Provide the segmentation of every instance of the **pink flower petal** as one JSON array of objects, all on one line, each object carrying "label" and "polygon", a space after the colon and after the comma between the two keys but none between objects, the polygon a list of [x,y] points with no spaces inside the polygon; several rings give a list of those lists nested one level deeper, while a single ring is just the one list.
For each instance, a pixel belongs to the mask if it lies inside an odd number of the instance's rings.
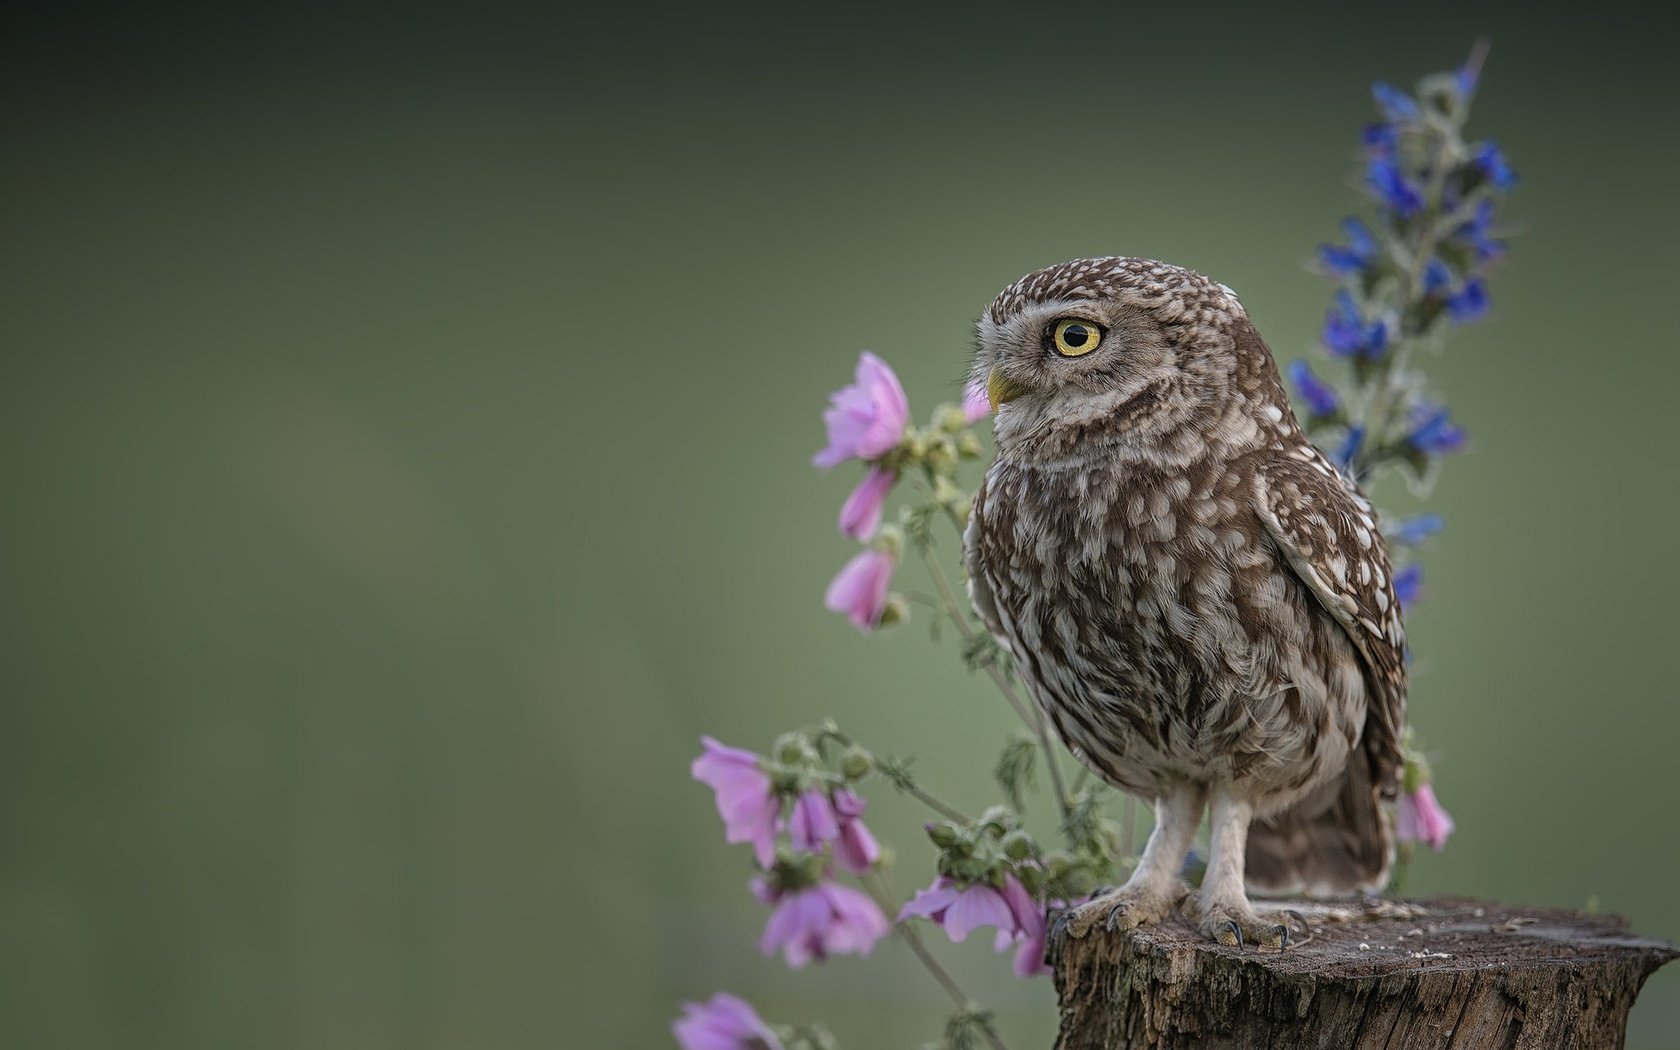
[{"label": "pink flower petal", "polygon": [[889,924],[874,900],[858,890],[832,883],[824,883],[818,888],[828,900],[833,910],[833,920],[825,933],[824,947],[828,952],[869,954],[874,946],[889,931]]},{"label": "pink flower petal", "polygon": [[841,533],[855,539],[866,540],[872,537],[879,528],[886,500],[897,479],[896,472],[876,468],[870,471],[847,499],[840,510],[838,522]]},{"label": "pink flower petal", "polygon": [[825,604],[828,609],[847,615],[858,629],[868,632],[878,624],[887,604],[894,564],[892,556],[884,551],[869,549],[859,553],[844,566],[831,583],[825,595]]},{"label": "pink flower petal", "polygon": [[1013,970],[1016,975],[1024,978],[1048,974],[1052,972],[1044,960],[1046,945],[1045,934],[1041,932],[1035,936],[1030,934],[1018,948],[1013,961]]},{"label": "pink flower petal", "polygon": [[800,795],[795,804],[789,826],[790,835],[796,848],[812,853],[821,852],[825,843],[839,837],[839,826],[826,790],[810,789]]},{"label": "pink flower petal", "polygon": [[1028,936],[1042,934],[1046,925],[1043,907],[1031,896],[1013,873],[1005,874],[1002,896],[1009,907],[1017,931]]},{"label": "pink flower petal", "polygon": [[719,993],[707,1004],[684,1004],[685,1016],[673,1024],[673,1031],[681,1050],[782,1050],[782,1045],[749,1005],[736,997]]},{"label": "pink flower petal", "polygon": [[962,408],[966,421],[972,424],[990,415],[991,407],[985,384],[978,376],[965,385]]},{"label": "pink flower petal", "polygon": [[993,925],[1003,929],[1014,930],[1013,918],[1006,903],[998,891],[987,885],[977,883],[962,890],[946,911],[943,925],[948,937],[955,942],[962,942],[972,930],[982,925]]},{"label": "pink flower petal", "polygon": [[941,920],[943,914],[955,900],[959,892],[952,880],[941,875],[931,886],[920,890],[902,907],[898,917],[899,922],[911,917],[925,917],[937,922]]},{"label": "pink flower petal", "polygon": [[828,444],[813,457],[814,465],[829,468],[849,458],[876,459],[895,447],[902,438],[909,421],[908,403],[901,385],[890,367],[873,354],[865,352],[860,357],[854,376],[854,383],[832,394],[829,408],[822,414],[828,433]]},{"label": "pink flower petal", "polygon": [[752,842],[760,866],[768,866],[774,859],[775,824],[780,810],[780,802],[773,792],[768,775],[759,768],[760,757],[750,752],[724,746],[709,737],[702,737],[705,752],[691,763],[692,776],[714,789],[718,812],[725,825],[726,841],[733,843]]},{"label": "pink flower petal", "polygon": [[854,874],[862,874],[870,870],[880,858],[880,848],[878,842],[860,818],[849,818],[842,821],[839,838],[835,842],[835,857],[842,868]]}]

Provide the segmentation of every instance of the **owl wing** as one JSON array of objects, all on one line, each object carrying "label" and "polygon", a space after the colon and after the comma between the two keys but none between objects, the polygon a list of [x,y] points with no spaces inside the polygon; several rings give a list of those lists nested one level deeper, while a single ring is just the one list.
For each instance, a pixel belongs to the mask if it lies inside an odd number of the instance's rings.
[{"label": "owl wing", "polygon": [[1362,659],[1370,696],[1364,741],[1376,786],[1386,795],[1393,795],[1402,764],[1401,741],[1405,717],[1406,680],[1403,627],[1384,540],[1368,503],[1317,448],[1306,446],[1264,463],[1256,473],[1257,514],[1298,578],[1346,633]]}]

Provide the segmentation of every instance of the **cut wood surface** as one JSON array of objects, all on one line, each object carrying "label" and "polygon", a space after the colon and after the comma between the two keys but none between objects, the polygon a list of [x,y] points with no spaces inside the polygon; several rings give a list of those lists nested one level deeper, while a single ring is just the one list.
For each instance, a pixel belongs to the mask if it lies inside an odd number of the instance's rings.
[{"label": "cut wood surface", "polygon": [[1183,916],[1125,933],[1097,928],[1078,940],[1054,923],[1048,949],[1060,1002],[1059,1050],[1221,1048],[1405,1048],[1531,1048],[1589,1050],[1621,1047],[1629,1011],[1647,975],[1680,953],[1668,943],[1636,936],[1618,916],[1440,898],[1337,906],[1303,902],[1255,902],[1257,908],[1297,908],[1311,928],[1311,937],[1286,949],[1224,947],[1205,940]]}]

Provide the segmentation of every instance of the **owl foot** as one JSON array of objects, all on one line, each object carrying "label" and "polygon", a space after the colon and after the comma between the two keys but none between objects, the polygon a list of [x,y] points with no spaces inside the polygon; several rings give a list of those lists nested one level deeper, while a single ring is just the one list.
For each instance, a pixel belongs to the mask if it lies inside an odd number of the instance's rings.
[{"label": "owl foot", "polygon": [[1164,891],[1142,888],[1122,888],[1103,892],[1086,902],[1063,913],[1061,921],[1070,937],[1081,938],[1100,924],[1109,931],[1129,930],[1145,923],[1159,922],[1170,914],[1177,902],[1189,892],[1186,886],[1179,884]]},{"label": "owl foot", "polygon": [[1244,903],[1221,903],[1201,906],[1197,927],[1206,936],[1218,943],[1230,947],[1263,947],[1281,951],[1310,939],[1310,931],[1302,920],[1285,913],[1259,914]]}]

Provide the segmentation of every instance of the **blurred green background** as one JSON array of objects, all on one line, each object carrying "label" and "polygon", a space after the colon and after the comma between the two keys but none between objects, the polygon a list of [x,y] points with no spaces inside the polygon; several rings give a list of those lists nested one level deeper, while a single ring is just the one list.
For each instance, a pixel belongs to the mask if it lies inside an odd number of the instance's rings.
[{"label": "blurred green background", "polygon": [[[1373,77],[1402,83],[1459,61],[1479,33],[1495,45],[1471,131],[1498,137],[1525,179],[1508,214],[1526,229],[1494,283],[1495,314],[1429,366],[1476,447],[1448,463],[1432,503],[1449,518],[1411,625],[1418,659],[1412,705],[1460,830],[1445,853],[1418,862],[1411,889],[1622,911],[1645,933],[1680,940],[1675,792],[1675,534],[1676,244],[1673,29],[1597,4],[1592,25],[1551,21],[1532,8],[1217,9],[966,7],[945,14],[564,12],[555,7],[174,9],[33,4],[3,16],[0,447],[7,496],[0,545],[0,1044],[21,1047],[664,1047],[679,1003],[728,988],[780,1021],[824,1016],[849,1047],[916,1046],[937,1036],[943,1003],[899,945],[794,974],[754,950],[764,910],[746,894],[747,852],[723,844],[708,792],[687,779],[702,731],[748,747],[829,713],[880,749],[917,752],[925,781],[977,808],[1009,713],[919,626],[866,640],[820,606],[823,586],[852,549],[833,526],[853,472],[813,472],[822,402],[867,347],[896,365],[920,414],[956,392],[975,315],[1023,271],[1083,254],[1146,254],[1198,268],[1235,288],[1282,359],[1312,348],[1328,289],[1301,265],[1354,203],[1347,176]],[[982,938],[943,953],[1019,1047],[1048,1046],[1055,1019],[1049,982],[1016,982]],[[1629,1045],[1680,1046],[1680,967],[1647,985]],[[901,889],[927,877],[919,811],[877,791],[871,822],[901,847]]]}]

